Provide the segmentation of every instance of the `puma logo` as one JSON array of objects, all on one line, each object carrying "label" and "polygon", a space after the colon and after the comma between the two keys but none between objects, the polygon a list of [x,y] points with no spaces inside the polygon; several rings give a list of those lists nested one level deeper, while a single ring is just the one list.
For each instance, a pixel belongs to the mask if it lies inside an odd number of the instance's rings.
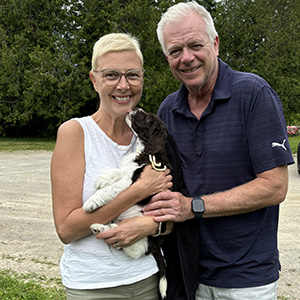
[{"label": "puma logo", "polygon": [[272,147],[281,147],[285,150],[287,151],[287,149],[284,144],[285,144],[286,140],[287,139],[284,139],[282,144],[275,142],[272,143]]}]

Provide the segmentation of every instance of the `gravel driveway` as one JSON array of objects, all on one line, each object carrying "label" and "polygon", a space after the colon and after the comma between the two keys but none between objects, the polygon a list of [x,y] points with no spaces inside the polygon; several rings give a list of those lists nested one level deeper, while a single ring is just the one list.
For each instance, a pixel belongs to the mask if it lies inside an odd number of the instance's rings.
[{"label": "gravel driveway", "polygon": [[[27,151],[29,152],[0,153],[0,251],[0,269],[11,269],[21,274],[33,274],[39,276],[44,276],[48,279],[60,277],[59,268],[59,260],[63,250],[63,246],[56,234],[52,217],[51,194],[49,168],[52,153],[47,151]],[[278,294],[284,299],[300,300],[300,225],[300,178],[295,164],[289,167],[289,192],[286,200],[281,206],[279,233],[279,246],[282,268]]]}]

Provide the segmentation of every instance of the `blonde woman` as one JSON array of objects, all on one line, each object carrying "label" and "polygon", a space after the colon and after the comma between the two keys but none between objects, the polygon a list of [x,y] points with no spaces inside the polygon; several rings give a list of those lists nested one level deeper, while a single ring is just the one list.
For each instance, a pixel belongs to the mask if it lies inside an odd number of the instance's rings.
[{"label": "blonde woman", "polygon": [[99,94],[100,104],[99,108],[93,115],[70,120],[61,125],[58,131],[57,140],[51,164],[51,171],[53,206],[53,210],[56,229],[60,239],[65,244],[60,266],[63,284],[66,288],[68,300],[83,299],[118,299],[155,300],[159,298],[156,260],[150,255],[135,259],[129,257],[118,247],[125,247],[148,235],[156,234],[159,225],[150,217],[139,217],[125,220],[116,228],[111,231],[109,238],[102,239],[91,234],[89,226],[95,223],[107,224],[124,211],[139,201],[153,194],[169,189],[172,185],[169,170],[162,172],[157,172],[150,167],[146,167],[138,180],[108,204],[91,213],[84,212],[82,208],[83,204],[95,191],[94,182],[106,169],[117,167],[123,156],[136,150],[136,137],[126,123],[125,118],[126,114],[137,105],[141,98],[142,94],[144,72],[143,67],[143,57],[137,40],[129,35],[116,33],[104,36],[95,43],[93,51],[91,78],[95,91]]}]

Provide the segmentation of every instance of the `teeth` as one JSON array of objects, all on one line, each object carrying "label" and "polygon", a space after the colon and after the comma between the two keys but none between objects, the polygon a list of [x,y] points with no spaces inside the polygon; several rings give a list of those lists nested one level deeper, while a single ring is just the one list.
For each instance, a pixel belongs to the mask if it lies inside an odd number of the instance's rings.
[{"label": "teeth", "polygon": [[115,97],[117,96],[113,97],[118,101],[128,101],[130,98],[130,96],[124,97]]},{"label": "teeth", "polygon": [[190,73],[195,71],[199,68],[197,67],[195,67],[195,68],[183,71],[186,73]]}]

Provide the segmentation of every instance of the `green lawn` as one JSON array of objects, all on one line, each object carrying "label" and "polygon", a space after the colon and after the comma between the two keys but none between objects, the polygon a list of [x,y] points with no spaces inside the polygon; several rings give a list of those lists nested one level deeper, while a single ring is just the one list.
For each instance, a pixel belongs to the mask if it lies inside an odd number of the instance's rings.
[{"label": "green lawn", "polygon": [[46,282],[45,278],[28,278],[28,276],[21,276],[11,271],[6,270],[2,270],[0,273],[0,300],[22,300],[20,299],[28,300],[62,300],[66,299],[65,292],[63,286],[59,283],[51,281]]},{"label": "green lawn", "polygon": [[55,139],[50,139],[28,138],[8,138],[0,137],[0,151],[10,151],[8,152],[16,151],[37,150],[42,150],[53,151],[55,143]]},{"label": "green lawn", "polygon": [[291,137],[290,136],[289,141],[293,154],[296,154],[297,152],[298,145],[300,141],[300,135],[296,135],[298,136]]}]

